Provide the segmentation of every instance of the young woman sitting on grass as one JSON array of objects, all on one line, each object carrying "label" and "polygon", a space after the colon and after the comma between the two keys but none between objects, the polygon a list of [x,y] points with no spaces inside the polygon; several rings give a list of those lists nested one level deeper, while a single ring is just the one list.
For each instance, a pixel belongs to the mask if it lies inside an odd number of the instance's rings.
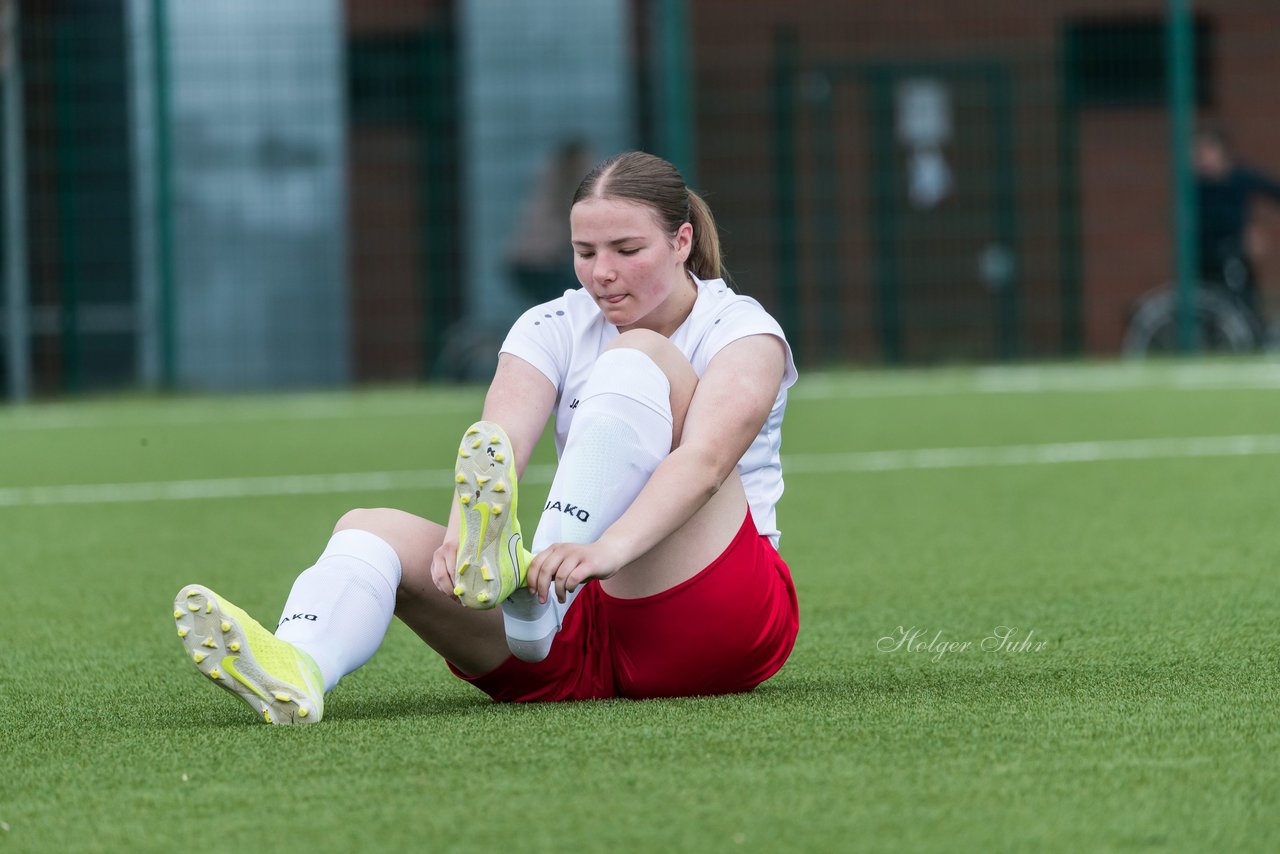
[{"label": "young woman sitting on grass", "polygon": [[[318,562],[297,577],[274,635],[224,598],[200,585],[185,586],[176,596],[173,615],[189,657],[204,676],[243,699],[268,723],[320,721],[326,692],[373,656],[395,614],[446,660],[454,673],[500,701],[541,701],[705,695],[749,691],[779,670],[792,649],[798,628],[798,605],[789,570],[779,555],[775,506],[783,491],[779,439],[788,390],[797,375],[781,326],[754,300],[734,293],[723,280],[718,237],[710,210],[668,161],[631,151],[593,168],[578,187],[569,217],[579,288],[525,312],[505,339],[480,420],[465,431],[457,452],[454,502],[445,526],[395,509],[355,509],[342,516]],[[517,517],[518,478],[552,413],[559,463],[531,547],[526,551]]]}]

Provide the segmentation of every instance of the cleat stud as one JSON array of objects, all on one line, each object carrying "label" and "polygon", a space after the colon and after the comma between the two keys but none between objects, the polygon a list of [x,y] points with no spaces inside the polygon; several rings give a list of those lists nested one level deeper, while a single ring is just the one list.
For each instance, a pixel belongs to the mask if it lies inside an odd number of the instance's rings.
[{"label": "cleat stud", "polygon": [[465,594],[465,588],[460,584],[454,588],[454,594],[460,597]]},{"label": "cleat stud", "polygon": [[470,455],[465,449],[459,448],[459,457],[465,459],[470,457]]},{"label": "cleat stud", "polygon": [[499,444],[501,440],[498,434],[494,434],[490,436],[489,441],[490,444]]},{"label": "cleat stud", "polygon": [[494,456],[494,460],[499,463],[503,462],[505,458],[503,453],[497,452]]},{"label": "cleat stud", "polygon": [[179,619],[184,613],[179,609],[174,609],[173,615],[175,619]]},{"label": "cleat stud", "polygon": [[474,426],[468,429],[465,435],[468,436],[474,435],[480,432],[478,428]]},{"label": "cleat stud", "polygon": [[239,642],[232,642],[228,647],[229,651],[234,653],[240,650],[241,646]]},{"label": "cleat stud", "polygon": [[476,601],[481,604],[486,603],[491,599],[487,591],[482,591],[476,595]]},{"label": "cleat stud", "polygon": [[205,613],[208,614],[212,613],[213,605],[212,601],[206,603]]},{"label": "cleat stud", "polygon": [[187,592],[187,598],[191,598],[196,596],[197,594],[198,596],[198,591],[194,590],[192,590]]},{"label": "cleat stud", "polygon": [[464,494],[459,497],[460,502],[464,505],[469,505],[471,501],[471,496],[468,494]]},{"label": "cleat stud", "polygon": [[504,482],[499,482],[493,487],[493,491],[497,493],[504,493],[506,490],[506,486]]},{"label": "cleat stud", "polygon": [[477,474],[476,481],[479,486],[483,486],[492,479],[486,476],[478,475]]},{"label": "cleat stud", "polygon": [[267,723],[273,723],[269,710],[265,708],[262,711],[263,720]]},{"label": "cleat stud", "polygon": [[290,702],[292,698],[289,694],[281,692],[275,692],[274,695],[275,699],[280,702]]},{"label": "cleat stud", "polygon": [[200,664],[206,657],[205,653],[198,652],[193,652],[192,656],[195,663]]},{"label": "cleat stud", "polygon": [[477,449],[482,445],[482,440],[476,439],[471,445],[471,449]]},{"label": "cleat stud", "polygon": [[460,484],[466,483],[466,477],[463,473],[458,473],[455,477],[455,482]]},{"label": "cleat stud", "polygon": [[202,642],[202,646],[209,648],[216,648],[216,644],[212,637],[208,637],[205,641]]},{"label": "cleat stud", "polygon": [[481,567],[481,575],[483,580],[487,582],[493,581],[493,576],[488,564],[483,564]]},{"label": "cleat stud", "polygon": [[178,627],[177,633],[180,638],[185,638],[189,631],[189,629],[185,627]]},{"label": "cleat stud", "polygon": [[465,573],[469,569],[471,565],[469,561],[464,561],[459,565],[458,570],[458,574],[461,575]]},{"label": "cleat stud", "polygon": [[213,669],[208,674],[210,678],[215,680],[219,680],[223,677],[219,669]]},{"label": "cleat stud", "polygon": [[492,515],[496,516],[500,515],[503,511],[503,505],[497,504],[491,504],[491,511]]},{"label": "cleat stud", "polygon": [[220,628],[223,633],[229,632],[231,629],[231,625],[229,621],[223,620],[220,625]]},{"label": "cleat stud", "polygon": [[187,608],[192,612],[198,612],[200,609],[198,603],[190,603]]},{"label": "cleat stud", "polygon": [[304,718],[308,716],[309,712],[308,708],[304,706],[300,706],[297,712],[297,716],[300,718]]}]

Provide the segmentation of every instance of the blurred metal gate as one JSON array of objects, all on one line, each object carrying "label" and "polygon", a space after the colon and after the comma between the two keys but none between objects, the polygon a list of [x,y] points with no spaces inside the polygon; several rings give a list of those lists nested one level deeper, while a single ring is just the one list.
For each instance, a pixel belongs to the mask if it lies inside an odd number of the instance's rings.
[{"label": "blurred metal gate", "polygon": [[[1008,359],[1019,355],[1019,256],[1011,83],[1009,68],[995,61],[928,61],[801,65],[783,44],[778,72],[778,170],[778,231],[782,245],[782,277],[810,291],[806,300],[819,307],[804,319],[792,308],[792,331],[820,358],[839,360],[854,352],[892,363]],[[860,197],[870,201],[863,211],[849,201]],[[858,278],[862,268],[870,269],[869,281]],[[849,342],[850,334],[869,340]]]}]

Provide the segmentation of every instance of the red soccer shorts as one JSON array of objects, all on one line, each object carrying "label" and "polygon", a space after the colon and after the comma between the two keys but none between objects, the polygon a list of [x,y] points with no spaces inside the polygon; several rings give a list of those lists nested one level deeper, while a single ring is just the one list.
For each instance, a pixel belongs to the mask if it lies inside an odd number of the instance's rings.
[{"label": "red soccer shorts", "polygon": [[636,600],[611,597],[595,582],[588,582],[566,615],[547,659],[534,665],[511,657],[493,671],[478,677],[466,677],[450,665],[455,673],[500,702],[547,702],[623,697],[636,699],[737,693],[749,691],[779,671],[792,650],[799,626],[797,595],[788,568],[767,537],[758,534],[749,510],[741,528],[724,552],[696,576],[669,590]]}]

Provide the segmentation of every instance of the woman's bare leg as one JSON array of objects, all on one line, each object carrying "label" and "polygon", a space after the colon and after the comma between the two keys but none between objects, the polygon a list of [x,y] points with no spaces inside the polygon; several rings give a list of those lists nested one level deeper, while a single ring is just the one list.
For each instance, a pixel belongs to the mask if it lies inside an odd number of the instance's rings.
[{"label": "woman's bare leg", "polygon": [[482,611],[466,609],[439,591],[432,582],[430,572],[432,556],[443,540],[445,533],[444,527],[423,518],[395,509],[352,509],[338,521],[334,531],[359,530],[371,533],[387,542],[396,551],[401,563],[401,580],[396,595],[395,614],[435,651],[468,675],[481,675],[494,669],[510,655],[505,640],[500,613],[496,610]]}]

